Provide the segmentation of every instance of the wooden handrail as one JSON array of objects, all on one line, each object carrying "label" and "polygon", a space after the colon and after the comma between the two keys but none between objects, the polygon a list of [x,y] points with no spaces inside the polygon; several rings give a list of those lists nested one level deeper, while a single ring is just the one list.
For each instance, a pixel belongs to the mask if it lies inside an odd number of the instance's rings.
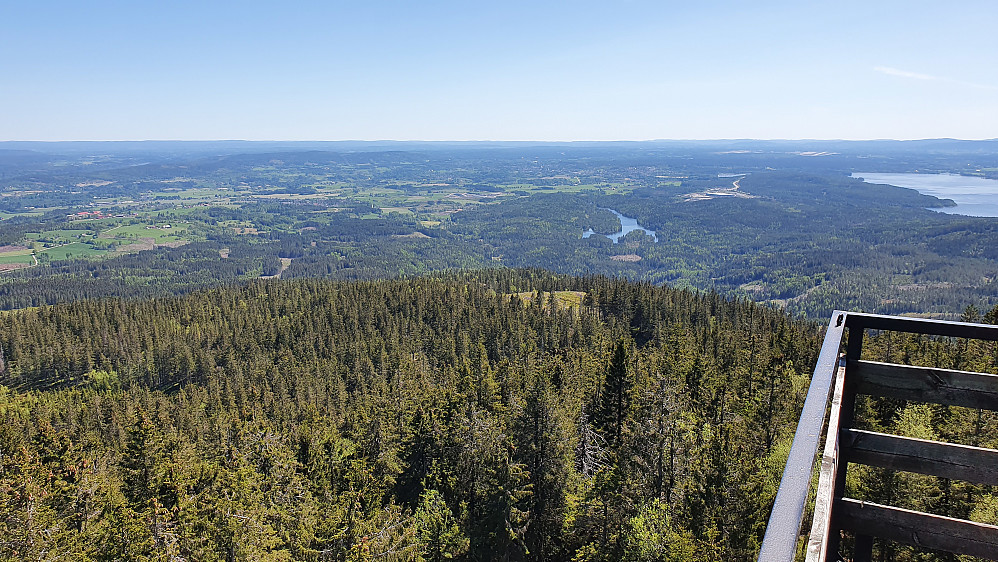
[{"label": "wooden handrail", "polygon": [[[807,562],[837,560],[839,530],[856,532],[854,560],[860,562],[870,560],[874,537],[922,547],[998,560],[998,527],[856,500],[844,497],[845,477],[849,462],[998,486],[998,450],[858,430],[851,426],[856,396],[862,394],[983,409],[998,410],[998,375],[859,360],[864,337],[867,329],[998,341],[998,326],[834,311],[829,324],[760,551],[759,561],[789,562],[795,559],[798,548],[800,529],[826,408],[829,418],[810,536],[806,550]],[[835,369],[845,327],[849,329],[843,369]],[[835,392],[828,409],[833,380]]]},{"label": "wooden handrail", "polygon": [[885,330],[930,335],[984,340],[989,341],[998,341],[998,326],[994,325],[915,318],[861,313],[848,313],[846,324],[848,328]]},{"label": "wooden handrail", "polygon": [[808,497],[816,456],[821,439],[826,410],[833,386],[833,378],[838,364],[839,350],[845,323],[846,312],[835,311],[829,321],[824,340],[808,391],[788,458],[770,516],[758,560],[769,562],[793,561],[797,547],[800,529]]}]

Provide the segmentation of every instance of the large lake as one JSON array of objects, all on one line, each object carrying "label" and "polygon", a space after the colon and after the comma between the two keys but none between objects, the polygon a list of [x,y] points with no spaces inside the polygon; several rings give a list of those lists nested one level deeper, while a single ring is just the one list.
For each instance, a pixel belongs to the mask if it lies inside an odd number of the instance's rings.
[{"label": "large lake", "polygon": [[[657,236],[655,232],[639,225],[635,218],[627,217],[612,209],[607,209],[617,216],[621,224],[621,230],[615,234],[605,235],[609,238],[616,244],[620,238],[635,230],[641,230],[653,237],[654,241],[657,242]],[[596,233],[590,228],[583,233],[582,238],[588,238]]]},{"label": "large lake", "polygon": [[914,189],[924,194],[952,200],[958,204],[954,207],[931,208],[932,210],[945,213],[983,217],[998,217],[998,180],[994,180],[953,174],[885,173],[874,173],[858,172],[851,175],[855,178],[860,178],[869,183],[886,184]]}]

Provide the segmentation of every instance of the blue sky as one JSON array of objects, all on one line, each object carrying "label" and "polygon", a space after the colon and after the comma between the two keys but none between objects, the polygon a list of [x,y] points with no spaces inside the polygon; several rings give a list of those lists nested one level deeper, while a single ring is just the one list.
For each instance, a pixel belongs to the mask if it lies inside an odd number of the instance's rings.
[{"label": "blue sky", "polygon": [[0,140],[246,139],[251,140],[603,140],[756,138],[998,138],[998,1],[681,2],[632,0],[553,2],[395,2],[372,0],[353,2],[150,2],[122,1],[58,2],[0,2]]}]

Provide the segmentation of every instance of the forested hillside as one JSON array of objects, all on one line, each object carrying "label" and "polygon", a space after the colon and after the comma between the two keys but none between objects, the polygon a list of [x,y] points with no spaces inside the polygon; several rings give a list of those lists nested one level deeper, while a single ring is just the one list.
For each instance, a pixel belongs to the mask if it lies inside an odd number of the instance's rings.
[{"label": "forested hillside", "polygon": [[351,283],[308,280],[265,282],[165,299],[88,301],[0,314],[3,384],[0,388],[0,551],[7,559],[374,560],[747,560],[753,556],[776,487],[820,333],[816,328],[749,302],[600,278],[564,278],[538,272],[491,271],[451,278]]}]

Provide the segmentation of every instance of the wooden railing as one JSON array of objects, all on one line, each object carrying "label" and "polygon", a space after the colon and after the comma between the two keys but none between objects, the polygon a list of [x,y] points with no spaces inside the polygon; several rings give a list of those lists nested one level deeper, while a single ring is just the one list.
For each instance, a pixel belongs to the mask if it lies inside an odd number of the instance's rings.
[{"label": "wooden railing", "polygon": [[[998,485],[998,450],[864,431],[853,427],[856,396],[861,394],[998,411],[998,375],[865,361],[860,359],[866,330],[882,330],[951,337],[998,341],[998,326],[906,318],[835,311],[829,323],[758,559],[767,562],[791,562],[798,554],[801,527],[827,410],[828,418],[811,530],[805,549],[807,562],[839,561],[839,542],[842,531],[854,536],[853,561],[863,562],[871,560],[874,538],[931,549],[998,560],[998,526],[891,507],[844,497],[846,474],[850,463],[925,474],[989,485]],[[839,354],[845,328],[849,333],[844,355]]]}]

